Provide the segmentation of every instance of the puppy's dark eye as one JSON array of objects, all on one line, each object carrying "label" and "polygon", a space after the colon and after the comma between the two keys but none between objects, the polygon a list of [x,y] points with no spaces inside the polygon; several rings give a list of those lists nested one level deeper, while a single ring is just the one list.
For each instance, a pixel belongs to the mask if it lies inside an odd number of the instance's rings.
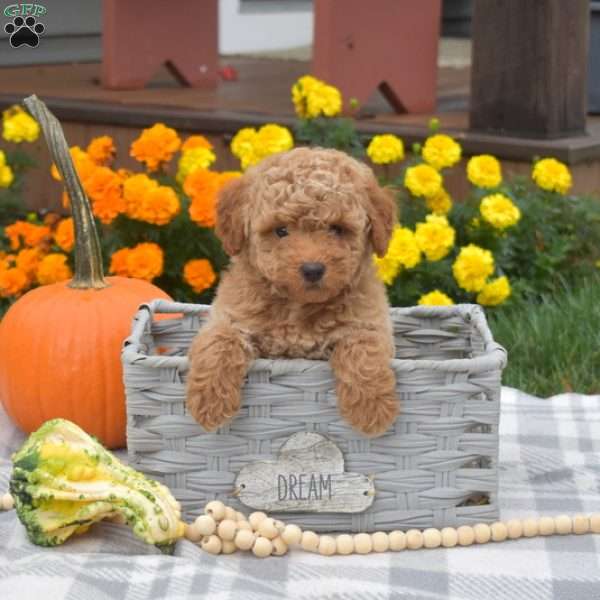
[{"label": "puppy's dark eye", "polygon": [[280,238],[286,237],[289,233],[287,229],[287,227],[283,226],[275,229],[275,234]]},{"label": "puppy's dark eye", "polygon": [[335,224],[331,224],[329,229],[330,231],[331,232],[338,236],[341,236],[345,232],[344,228],[340,225]]}]

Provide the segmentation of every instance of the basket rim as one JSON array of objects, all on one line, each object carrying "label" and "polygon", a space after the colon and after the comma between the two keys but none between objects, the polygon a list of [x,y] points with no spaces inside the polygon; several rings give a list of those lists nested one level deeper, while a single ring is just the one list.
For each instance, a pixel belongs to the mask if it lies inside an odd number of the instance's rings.
[{"label": "basket rim", "polygon": [[[457,304],[449,306],[390,307],[390,313],[421,318],[432,318],[457,315],[472,323],[482,337],[484,344],[484,355],[472,358],[448,359],[441,360],[429,359],[422,360],[393,358],[389,361],[394,372],[406,372],[428,370],[447,372],[469,372],[478,373],[487,371],[502,370],[507,363],[507,352],[501,345],[494,341],[482,308],[475,304]],[[156,314],[174,314],[193,315],[207,313],[212,309],[210,305],[183,303],[160,299],[156,299],[140,305],[134,317],[130,334],[124,341],[122,345],[121,357],[123,365],[134,365],[152,368],[175,368],[181,372],[186,372],[190,366],[187,356],[149,356],[142,351],[141,344],[142,335],[147,332],[153,321]],[[272,359],[260,358],[253,361],[247,373],[266,371],[279,374],[299,374],[309,371],[331,371],[328,361],[304,359]]]}]

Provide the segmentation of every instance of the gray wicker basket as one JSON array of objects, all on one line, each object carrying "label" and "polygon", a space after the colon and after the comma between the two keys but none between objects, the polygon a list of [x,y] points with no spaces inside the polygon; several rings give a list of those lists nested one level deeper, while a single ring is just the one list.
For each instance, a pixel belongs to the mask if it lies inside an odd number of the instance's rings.
[{"label": "gray wicker basket", "polygon": [[[186,518],[197,516],[206,502],[218,498],[245,512],[249,511],[234,495],[236,474],[249,463],[276,458],[284,442],[299,431],[322,433],[342,450],[347,470],[372,477],[376,494],[370,507],[359,513],[296,512],[274,514],[279,518],[318,531],[366,531],[453,526],[493,521],[498,518],[497,485],[498,432],[501,373],[507,359],[504,349],[493,341],[482,310],[477,306],[392,308],[397,356],[392,361],[402,413],[385,436],[368,439],[352,429],[338,416],[332,371],[326,361],[258,359],[251,365],[244,388],[241,412],[231,422],[214,433],[205,432],[186,412],[184,387],[188,361],[185,353],[211,307],[157,300],[141,306],[133,322],[132,335],[125,340],[122,355],[127,401],[127,430],[129,458],[134,467],[164,482],[180,502]],[[154,319],[160,313],[171,313],[170,318]]]}]

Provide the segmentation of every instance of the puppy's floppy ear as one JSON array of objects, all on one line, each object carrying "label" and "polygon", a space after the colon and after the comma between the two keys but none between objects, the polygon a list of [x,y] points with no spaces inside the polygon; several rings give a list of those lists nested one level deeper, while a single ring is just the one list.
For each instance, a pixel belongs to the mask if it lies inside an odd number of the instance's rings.
[{"label": "puppy's floppy ear", "polygon": [[368,196],[368,203],[367,212],[371,226],[370,237],[374,251],[379,257],[383,257],[386,253],[392,234],[393,228],[397,221],[397,204],[395,194],[393,190],[389,188],[382,188],[374,179],[369,182],[367,190]]},{"label": "puppy's floppy ear", "polygon": [[216,226],[215,231],[221,242],[226,253],[231,256],[238,254],[242,249],[245,239],[245,233],[244,210],[247,203],[247,193],[248,181],[244,175],[229,182],[220,190],[218,197],[216,211]]}]

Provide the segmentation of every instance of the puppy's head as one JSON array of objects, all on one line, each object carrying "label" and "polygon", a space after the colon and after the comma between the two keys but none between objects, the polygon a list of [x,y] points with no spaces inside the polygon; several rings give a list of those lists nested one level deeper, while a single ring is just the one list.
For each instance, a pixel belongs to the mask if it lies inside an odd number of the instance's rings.
[{"label": "puppy's head", "polygon": [[370,260],[373,251],[380,256],[385,255],[396,217],[396,205],[393,194],[379,186],[372,172],[367,166],[336,150],[300,148],[269,157],[224,188],[219,196],[216,231],[226,252],[231,255],[243,254],[254,268],[281,294],[303,304],[325,302],[352,286],[363,264]]}]

